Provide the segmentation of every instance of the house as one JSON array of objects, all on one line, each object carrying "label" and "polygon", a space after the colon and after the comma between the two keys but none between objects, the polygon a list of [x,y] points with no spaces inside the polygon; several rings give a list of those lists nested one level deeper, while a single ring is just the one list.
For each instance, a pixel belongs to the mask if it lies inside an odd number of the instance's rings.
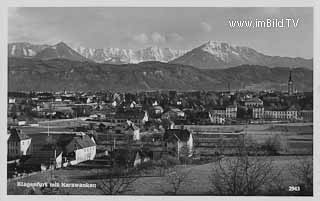
[{"label": "house", "polygon": [[165,111],[164,110],[161,106],[157,105],[153,107],[153,110],[155,114],[161,114]]},{"label": "house", "polygon": [[76,132],[72,133],[63,133],[59,134],[57,133],[49,135],[49,136],[43,133],[33,135],[34,140],[33,140],[31,156],[25,163],[27,169],[31,169],[44,170],[48,169],[59,168],[63,166],[74,165],[89,160],[93,160],[96,154],[96,144],[93,138],[91,138],[83,132]]},{"label": "house", "polygon": [[60,97],[56,97],[55,100],[55,102],[62,102],[62,98]]},{"label": "house", "polygon": [[161,119],[166,119],[173,120],[179,118],[183,118],[185,117],[185,113],[181,110],[177,108],[172,108],[166,112],[162,114]]},{"label": "house", "polygon": [[16,99],[14,98],[9,97],[8,102],[10,104],[15,104],[16,103]]},{"label": "house", "polygon": [[24,169],[28,170],[45,171],[47,170],[61,168],[63,165],[63,155],[62,157],[63,152],[61,148],[51,144],[45,144],[39,148],[37,152],[34,152],[30,158],[23,164]]},{"label": "house", "polygon": [[163,140],[164,142],[168,152],[178,157],[182,156],[186,156],[188,157],[192,156],[193,152],[193,137],[191,133],[186,129],[169,129],[164,132]]},{"label": "house", "polygon": [[96,144],[94,140],[92,139],[87,135],[81,132],[75,135],[63,148],[64,152],[64,155],[69,156],[71,156],[71,161],[72,165],[80,163],[88,160],[92,160],[95,158],[96,152]]},{"label": "house", "polygon": [[8,157],[10,158],[14,158],[24,156],[30,154],[30,149],[31,139],[28,135],[24,134],[19,130],[15,129],[11,129],[10,131],[10,135],[7,141],[8,145]]},{"label": "house", "polygon": [[133,136],[133,140],[136,141],[140,140],[141,139],[140,132],[140,128],[134,125],[134,123],[130,121],[127,121],[128,126],[125,130],[126,133]]},{"label": "house", "polygon": [[124,123],[128,120],[132,121],[135,124],[139,126],[144,124],[145,122],[149,121],[149,116],[147,112],[146,111],[136,110],[126,110],[128,111],[124,111],[118,112],[116,113],[111,121],[113,123],[115,123],[119,124]]},{"label": "house", "polygon": [[136,153],[135,158],[133,163],[133,167],[136,167],[141,164],[145,162],[147,162],[151,160],[150,154],[151,152],[148,153],[141,150],[140,150],[136,151]]},{"label": "house", "polygon": [[260,98],[256,97],[252,97],[254,98],[249,98],[244,101],[245,106],[249,108],[257,107],[261,107],[263,106],[263,102]]},{"label": "house", "polygon": [[135,101],[133,101],[131,102],[129,107],[131,108],[135,108],[137,104]]}]

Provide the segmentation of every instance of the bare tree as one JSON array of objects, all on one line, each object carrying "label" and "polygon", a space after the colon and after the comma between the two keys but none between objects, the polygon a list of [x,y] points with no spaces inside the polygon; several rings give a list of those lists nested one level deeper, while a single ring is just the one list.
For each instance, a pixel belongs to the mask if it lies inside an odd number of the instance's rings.
[{"label": "bare tree", "polygon": [[172,194],[176,195],[184,184],[187,183],[189,172],[184,168],[179,167],[175,166],[172,171],[166,175],[164,184],[162,184],[162,191],[166,194]]},{"label": "bare tree", "polygon": [[290,169],[289,170],[292,176],[297,179],[298,183],[298,185],[302,185],[303,189],[302,190],[306,192],[312,192],[313,190],[313,164],[312,159],[310,160],[306,158],[302,159],[301,159],[297,162],[290,165]]},{"label": "bare tree", "polygon": [[118,194],[122,194],[126,192],[129,192],[133,190],[132,185],[139,177],[137,176],[132,175],[132,171],[131,173],[128,171],[124,171],[120,169],[113,168],[107,175],[103,176],[104,177],[101,181],[98,187],[104,194],[113,195]]},{"label": "bare tree", "polygon": [[225,158],[219,161],[216,167],[213,168],[211,178],[212,189],[214,194],[223,195],[255,195],[266,189],[266,184],[271,183],[273,179],[277,178],[280,174],[280,171],[275,171],[271,160],[264,157],[250,157],[246,155],[242,155],[232,158]]}]

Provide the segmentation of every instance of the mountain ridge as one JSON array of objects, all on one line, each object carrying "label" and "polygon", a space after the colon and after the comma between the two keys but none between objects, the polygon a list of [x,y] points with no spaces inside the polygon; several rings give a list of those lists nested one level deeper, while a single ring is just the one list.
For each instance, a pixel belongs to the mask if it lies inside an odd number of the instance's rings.
[{"label": "mountain ridge", "polygon": [[170,63],[175,63],[194,66],[199,68],[206,69],[210,69],[227,68],[235,66],[244,65],[242,64],[259,65],[273,67],[281,66],[282,67],[290,67],[294,68],[299,67],[304,67],[309,69],[313,69],[313,59],[306,59],[297,57],[293,58],[294,57],[269,56],[261,53],[249,47],[239,46],[234,46],[224,42],[209,41],[193,49],[182,56],[170,61]]},{"label": "mountain ridge", "polygon": [[60,58],[77,61],[88,61],[90,60],[86,58],[81,55],[74,50],[65,43],[64,42],[60,42],[52,46],[50,46],[42,50],[36,54],[34,58],[45,60]]},{"label": "mountain ridge", "polygon": [[[135,50],[122,48],[99,48],[73,47],[68,47],[65,49],[70,49],[76,57],[69,55],[72,60],[77,60],[81,61],[88,60],[99,63],[121,64],[132,63],[138,63],[148,61],[156,61],[181,64],[194,66],[203,69],[216,69],[233,67],[245,64],[275,67],[279,66],[292,68],[301,67],[312,69],[313,67],[313,59],[306,59],[299,57],[292,57],[270,56],[261,53],[250,47],[238,46],[231,45],[224,42],[209,41],[189,51],[169,48],[162,48],[155,46],[153,46]],[[38,57],[42,58],[42,50],[55,46],[43,45],[35,45],[28,43],[8,43],[8,57],[18,57],[29,58]],[[51,50],[48,57],[46,56],[42,59],[63,58],[65,56],[60,56]]]},{"label": "mountain ridge", "polygon": [[[65,89],[70,90],[79,90],[84,91],[105,89],[119,91],[171,90],[227,90],[228,83],[235,90],[245,89],[256,90],[272,89],[275,90],[286,90],[290,68],[279,67],[271,68],[263,66],[246,65],[225,69],[201,69],[191,66],[150,61],[137,64],[124,64],[120,65],[104,64],[89,62],[72,61],[64,59],[40,60],[39,59],[9,58],[8,77],[8,87],[10,91],[50,90],[57,91]],[[313,83],[313,71],[303,68],[294,68],[292,71],[295,88],[300,91],[312,91]]]}]

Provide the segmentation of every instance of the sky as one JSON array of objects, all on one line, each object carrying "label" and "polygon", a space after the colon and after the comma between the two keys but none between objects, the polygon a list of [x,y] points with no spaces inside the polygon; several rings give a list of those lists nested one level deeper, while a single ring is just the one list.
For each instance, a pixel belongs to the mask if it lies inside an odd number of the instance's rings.
[{"label": "sky", "polygon": [[[267,7],[255,8],[251,7],[237,8],[213,7],[209,8],[155,7],[151,8],[125,7],[120,8],[104,7],[83,7],[79,8],[67,7],[11,7],[8,11],[8,42],[28,42],[36,44],[46,44],[53,45],[61,41],[65,42],[74,46],[81,46],[95,48],[112,47],[138,49],[153,46],[189,50],[201,45],[209,40],[229,43],[233,45],[250,47],[262,53],[273,56],[281,56],[313,58],[313,8],[281,8]],[[285,18],[299,19],[298,27],[274,28],[231,28],[228,20],[246,20],[287,19]]]}]

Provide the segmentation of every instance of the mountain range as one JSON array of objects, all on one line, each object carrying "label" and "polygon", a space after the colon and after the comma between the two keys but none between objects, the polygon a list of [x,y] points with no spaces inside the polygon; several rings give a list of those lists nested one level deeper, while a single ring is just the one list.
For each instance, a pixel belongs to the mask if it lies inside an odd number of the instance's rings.
[{"label": "mountain range", "polygon": [[134,63],[138,63],[148,61],[154,61],[167,62],[179,57],[188,52],[184,50],[177,50],[169,48],[161,48],[156,46],[154,47],[149,47],[142,49],[134,50],[130,49],[112,48],[92,48],[78,47],[74,48],[78,53],[87,58],[96,62],[101,63],[112,63],[117,64]]},{"label": "mountain range", "polygon": [[24,57],[22,58],[34,57],[37,53],[50,46],[48,45],[40,45],[32,44],[25,42],[20,42],[16,43],[9,43],[8,46],[8,56],[11,57]]},{"label": "mountain range", "polygon": [[186,50],[177,50],[169,48],[149,47],[142,49],[135,50],[131,49],[119,48],[87,48],[82,46],[78,47],[69,47],[66,43],[62,42],[52,46],[46,45],[34,45],[27,43],[21,42],[23,43],[9,43],[8,48],[8,56],[11,57],[35,58],[44,59],[65,58],[65,59],[82,61],[86,60],[90,60],[99,63],[123,64],[130,63],[138,63],[148,61],[156,61],[167,62],[181,56],[187,52]]},{"label": "mountain range", "polygon": [[265,55],[249,47],[245,47],[233,46],[227,43],[222,43],[210,41],[198,47],[193,49],[182,56],[170,61],[171,63],[175,63],[194,66],[199,68],[208,69],[227,68],[235,66],[244,65],[242,64],[259,65],[273,67],[279,67],[277,66],[294,68],[301,67],[312,69],[313,67],[313,60],[311,59],[295,58],[275,56],[271,56]]},{"label": "mountain range", "polygon": [[[290,68],[286,67],[276,67],[272,68],[264,66],[252,65],[243,65],[226,69],[201,69],[191,66],[179,64],[157,62],[153,61],[136,64],[124,64],[120,65],[96,63],[89,61],[75,61],[64,59],[54,59],[46,60],[35,58],[9,58],[8,63],[8,87],[9,91],[28,91],[33,90],[40,91],[78,90],[86,91],[91,90],[95,91],[100,90],[129,91],[162,90],[226,90],[230,86],[232,90],[240,89],[261,90],[265,89],[286,90]],[[291,70],[295,88],[300,91],[313,91],[313,71],[305,68],[295,68]]]},{"label": "mountain range", "polygon": [[10,43],[8,46],[8,56],[11,57],[36,58],[44,60],[62,58],[77,61],[90,61],[98,63],[121,64],[133,64],[148,61],[156,61],[187,65],[193,66],[202,69],[222,69],[246,64],[253,65],[258,65],[272,67],[282,67],[299,68],[299,67],[311,69],[313,68],[313,59],[296,58],[275,56],[268,56],[248,47],[241,47],[219,42],[210,41],[189,51],[183,50],[177,50],[168,48],[152,47],[137,50],[116,48],[102,48],[70,47],[66,44],[62,42],[52,46],[46,45],[34,45],[27,43]]},{"label": "mountain range", "polygon": [[55,45],[51,46],[50,46],[42,50],[35,55],[34,58],[45,60],[56,59],[66,59],[74,61],[82,61],[80,62],[86,61],[90,61],[89,59],[81,55],[77,52],[71,48],[66,44],[62,42],[59,43]]}]

